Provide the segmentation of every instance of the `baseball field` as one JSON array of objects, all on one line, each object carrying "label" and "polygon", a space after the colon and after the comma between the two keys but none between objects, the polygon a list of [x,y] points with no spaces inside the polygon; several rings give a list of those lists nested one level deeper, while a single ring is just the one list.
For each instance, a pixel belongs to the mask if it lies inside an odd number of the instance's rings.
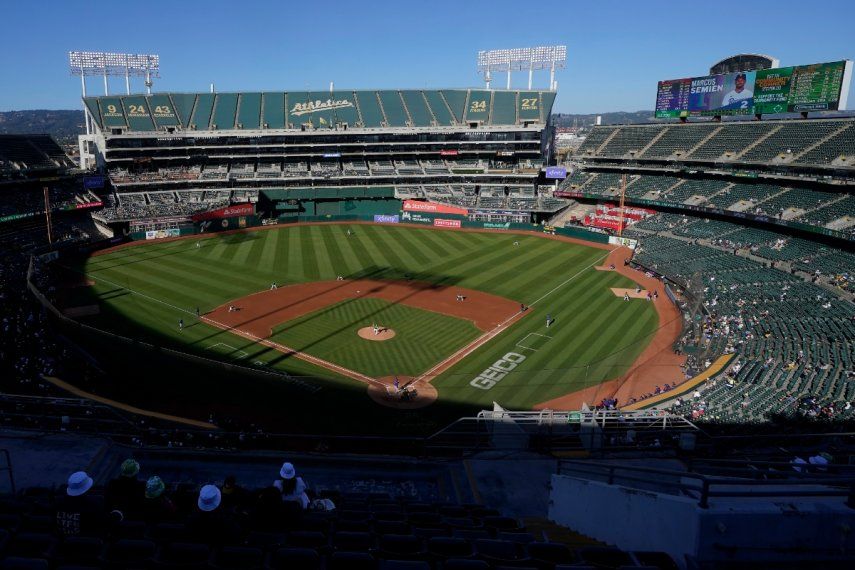
[{"label": "baseball field", "polygon": [[[282,373],[284,409],[300,409],[306,402],[337,401],[343,397],[363,411],[395,404],[396,385],[415,387],[420,408],[434,402],[458,404],[472,410],[490,406],[494,401],[510,409],[531,409],[542,403],[621,377],[636,362],[660,326],[655,304],[641,299],[626,300],[611,289],[635,289],[636,283],[615,271],[602,270],[611,249],[551,239],[532,234],[470,232],[372,224],[312,224],[140,244],[97,253],[73,268],[85,277],[85,286],[72,288],[65,307],[98,306],[78,320],[112,332],[211,359]],[[227,380],[217,375],[212,394],[258,394],[251,379],[233,373]],[[157,385],[162,398],[181,393],[180,380]]]}]

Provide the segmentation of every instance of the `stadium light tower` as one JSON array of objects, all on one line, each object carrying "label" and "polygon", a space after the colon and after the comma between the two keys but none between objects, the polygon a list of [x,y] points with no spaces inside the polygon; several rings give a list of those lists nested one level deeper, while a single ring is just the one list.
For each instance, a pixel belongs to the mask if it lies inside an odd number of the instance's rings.
[{"label": "stadium light tower", "polygon": [[145,77],[146,92],[151,95],[152,78],[159,78],[159,55],[147,54],[129,54],[101,52],[69,51],[69,61],[71,74],[81,76],[82,96],[86,96],[85,76],[103,76],[105,95],[109,95],[108,76],[125,76],[126,92],[130,96],[130,77]]},{"label": "stadium light tower", "polygon": [[511,72],[516,71],[523,71],[528,70],[528,89],[532,88],[533,71],[550,68],[550,78],[549,89],[554,90],[558,87],[555,78],[555,70],[566,68],[566,45],[554,45],[525,48],[490,50],[483,50],[478,52],[477,64],[479,72],[484,73],[486,86],[489,90],[492,79],[492,71],[507,72],[507,79],[506,88],[511,89]]}]

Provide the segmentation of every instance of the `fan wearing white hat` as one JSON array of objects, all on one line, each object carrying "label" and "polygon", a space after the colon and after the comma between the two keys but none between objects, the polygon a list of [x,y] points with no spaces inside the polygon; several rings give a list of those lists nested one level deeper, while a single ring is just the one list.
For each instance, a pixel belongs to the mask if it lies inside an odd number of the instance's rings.
[{"label": "fan wearing white hat", "polygon": [[216,485],[208,484],[200,488],[196,504],[196,511],[190,518],[187,525],[188,531],[194,540],[210,544],[221,544],[226,541],[232,541],[239,537],[241,530],[237,522],[220,507],[222,500],[222,493]]},{"label": "fan wearing white hat", "polygon": [[306,492],[307,486],[301,477],[297,477],[295,467],[289,462],[284,462],[280,469],[279,478],[273,484],[280,492],[283,501],[291,501],[298,502],[304,510],[309,506],[309,499]]},{"label": "fan wearing white hat", "polygon": [[56,498],[54,518],[57,532],[65,536],[74,536],[98,531],[104,524],[105,509],[103,497],[94,495],[91,491],[94,483],[92,478],[84,471],[76,471],[69,476],[64,493]]}]

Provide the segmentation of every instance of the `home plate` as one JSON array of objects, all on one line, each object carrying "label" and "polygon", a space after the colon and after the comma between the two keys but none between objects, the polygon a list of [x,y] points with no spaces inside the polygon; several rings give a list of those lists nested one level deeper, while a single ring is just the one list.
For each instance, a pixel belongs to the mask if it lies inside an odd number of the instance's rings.
[{"label": "home plate", "polygon": [[625,294],[631,298],[646,299],[647,297],[648,291],[643,289],[636,293],[636,289],[616,288],[611,288],[611,291],[618,297],[623,298]]}]

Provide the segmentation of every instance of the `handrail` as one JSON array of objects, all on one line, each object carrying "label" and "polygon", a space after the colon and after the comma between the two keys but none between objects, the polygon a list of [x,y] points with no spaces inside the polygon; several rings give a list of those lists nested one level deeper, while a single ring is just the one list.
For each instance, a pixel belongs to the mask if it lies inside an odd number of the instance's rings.
[{"label": "handrail", "polygon": [[[561,460],[558,466],[558,474],[572,475],[569,471],[574,471],[581,476],[599,476],[604,478],[609,485],[617,484],[615,480],[644,483],[667,488],[685,496],[692,496],[692,493],[699,493],[698,504],[703,509],[709,508],[709,498],[717,497],[846,497],[846,505],[851,508],[855,508],[855,477],[836,477],[831,474],[827,477],[817,477],[815,473],[807,474],[795,471],[788,473],[792,478],[780,479],[766,479],[759,481],[753,479],[711,476],[690,472],[635,466],[596,463],[573,460]],[[785,491],[773,488],[785,486],[800,488]],[[689,484],[696,481],[696,485]]]},{"label": "handrail", "polygon": [[5,457],[5,464],[2,466],[0,466],[0,471],[7,471],[9,479],[11,492],[14,495],[16,492],[16,488],[14,478],[12,465],[10,453],[7,449],[0,449],[0,453]]}]

